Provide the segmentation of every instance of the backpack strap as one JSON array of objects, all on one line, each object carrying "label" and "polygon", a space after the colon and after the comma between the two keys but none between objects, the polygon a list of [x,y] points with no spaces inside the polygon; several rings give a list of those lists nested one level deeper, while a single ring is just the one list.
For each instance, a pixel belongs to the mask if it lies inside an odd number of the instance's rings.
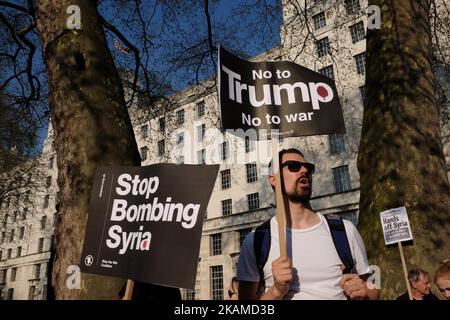
[{"label": "backpack strap", "polygon": [[[343,274],[354,272],[354,262],[344,224],[341,218],[337,216],[324,215],[328,224],[335,248],[339,256],[345,267]],[[270,219],[269,219],[255,229],[253,245],[260,278],[257,294],[261,296],[264,292],[265,286],[264,273],[263,269],[268,259],[271,243],[271,234]]]},{"label": "backpack strap", "polygon": [[354,262],[351,251],[343,220],[339,216],[334,216],[324,215],[328,224],[335,247],[341,260],[345,267],[342,274],[354,273]]},{"label": "backpack strap", "polygon": [[267,261],[270,249],[271,243],[271,236],[270,219],[269,219],[255,229],[254,236],[254,240],[253,245],[260,278],[257,293],[259,295],[263,295],[265,287],[264,272],[263,270],[264,266]]}]

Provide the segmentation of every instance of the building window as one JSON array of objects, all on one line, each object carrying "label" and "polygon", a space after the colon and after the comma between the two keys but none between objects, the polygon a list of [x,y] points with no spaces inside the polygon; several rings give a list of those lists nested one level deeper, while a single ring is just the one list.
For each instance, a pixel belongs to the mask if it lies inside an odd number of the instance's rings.
[{"label": "building window", "polygon": [[228,141],[224,141],[226,142],[221,143],[221,160],[224,161],[228,159],[229,157],[229,145]]},{"label": "building window", "polygon": [[184,123],[185,119],[184,109],[180,109],[182,110],[178,110],[176,113],[177,124],[180,125]]},{"label": "building window", "polygon": [[165,123],[166,125],[165,121],[165,118],[163,117],[164,118],[160,118],[159,121],[159,130],[161,133],[165,133],[165,126],[166,128]]},{"label": "building window", "polygon": [[28,301],[29,300],[34,300],[35,294],[35,288],[37,287],[33,286],[30,286],[29,291]]},{"label": "building window", "polygon": [[255,140],[251,140],[250,137],[246,136],[245,139],[245,152],[248,153],[255,150],[256,146]]},{"label": "building window", "polygon": [[212,300],[223,300],[223,266],[219,265],[221,266],[212,266],[211,269],[211,284]]},{"label": "building window", "polygon": [[49,175],[46,179],[46,188],[47,188],[51,187],[52,179],[51,175],[50,177]]},{"label": "building window", "polygon": [[210,236],[211,238],[211,255],[221,255],[222,253],[222,247],[221,242],[222,238],[222,234],[218,233],[220,234],[215,234]]},{"label": "building window", "polygon": [[15,229],[12,229],[10,232],[10,237],[9,242],[13,242],[15,238]]},{"label": "building window", "polygon": [[244,228],[246,229],[242,229],[238,231],[239,233],[239,248],[241,248],[245,239],[248,234],[249,233],[250,233],[252,229],[250,228]]},{"label": "building window", "polygon": [[196,290],[194,289],[186,289],[186,293],[185,300],[195,300],[195,294]]},{"label": "building window", "polygon": [[325,67],[321,69],[319,69],[319,73],[325,76],[329,77],[329,78],[334,80],[334,70],[332,65]]},{"label": "building window", "polygon": [[347,14],[351,14],[361,9],[359,0],[346,0],[345,2],[345,6]]},{"label": "building window", "polygon": [[3,252],[4,251],[0,250],[0,261],[3,260]]},{"label": "building window", "polygon": [[23,240],[24,238],[25,227],[21,227],[19,230],[19,240]]},{"label": "building window", "polygon": [[6,227],[8,222],[9,214],[5,214],[3,221],[3,228],[4,228]]},{"label": "building window", "polygon": [[44,202],[43,207],[44,209],[49,207],[49,197],[51,196],[47,195],[44,197]]},{"label": "building window", "polygon": [[365,32],[364,23],[361,21],[349,27],[350,29],[351,37],[353,45],[354,44],[364,39],[365,39]]},{"label": "building window", "polygon": [[350,177],[347,164],[336,168],[332,168],[332,170],[333,180],[336,192],[340,193],[352,190],[351,185]]},{"label": "building window", "polygon": [[49,158],[48,163],[48,167],[49,169],[53,169],[54,162],[54,158],[53,156]]},{"label": "building window", "polygon": [[20,245],[17,249],[16,257],[20,257],[22,254],[22,248]]},{"label": "building window", "polygon": [[313,16],[314,26],[315,30],[317,30],[325,26],[326,24],[325,12],[321,12]]},{"label": "building window", "polygon": [[356,228],[358,225],[358,219],[357,210],[350,210],[352,211],[347,211],[340,213],[339,212],[339,216],[343,219],[345,219],[351,221],[355,226]]},{"label": "building window", "polygon": [[254,182],[258,180],[257,173],[257,167],[256,162],[251,163],[247,164],[246,165],[246,170],[247,182],[249,183]]},{"label": "building window", "polygon": [[9,288],[7,292],[7,300],[13,300],[14,294],[14,290],[13,288]]},{"label": "building window", "polygon": [[197,102],[196,109],[196,114],[197,118],[198,118],[202,117],[205,113],[205,103],[206,102],[202,101],[198,103]]},{"label": "building window", "polygon": [[329,138],[330,150],[331,154],[338,154],[345,151],[345,146],[344,135],[332,134],[328,136],[330,137]]},{"label": "building window", "polygon": [[330,42],[328,37],[326,37],[317,41],[316,42],[316,52],[318,57],[320,58],[326,56],[326,55],[331,53],[331,51]]},{"label": "building window", "polygon": [[10,259],[12,256],[12,249],[11,248],[7,250],[7,259]]},{"label": "building window", "polygon": [[5,270],[1,270],[0,275],[0,283],[2,284],[6,282],[7,273],[7,269],[3,269]]},{"label": "building window", "polygon": [[232,214],[232,199],[221,200],[222,210],[222,215],[224,216]]},{"label": "building window", "polygon": [[41,264],[35,264],[34,267],[34,279],[40,279]]},{"label": "building window", "polygon": [[365,74],[365,69],[366,59],[365,52],[364,52],[354,56],[354,57],[358,74],[363,75]]},{"label": "building window", "polygon": [[206,150],[204,149],[202,149],[197,151],[197,164],[203,164],[207,163],[205,162],[206,154]]},{"label": "building window", "polygon": [[201,124],[203,125],[197,126],[197,142],[202,142],[204,138],[206,130],[205,124]]},{"label": "building window", "polygon": [[199,296],[200,292],[200,268],[197,268],[196,278],[195,283],[195,295],[198,296]]},{"label": "building window", "polygon": [[141,127],[141,131],[140,133],[141,139],[147,139],[148,135],[148,125],[146,124],[142,126]]},{"label": "building window", "polygon": [[184,156],[176,156],[175,161],[177,164],[183,164],[184,162]]},{"label": "building window", "polygon": [[143,162],[147,160],[148,154],[148,147],[143,147],[141,148],[140,149],[141,161]]},{"label": "building window", "polygon": [[226,169],[226,170],[221,171],[221,188],[222,190],[227,189],[231,187],[231,173],[230,169]]},{"label": "building window", "polygon": [[43,299],[47,299],[47,289],[48,291],[47,286],[45,283],[42,288],[42,297]]},{"label": "building window", "polygon": [[39,253],[43,252],[44,238],[39,238],[38,243],[38,247],[37,252]]},{"label": "building window", "polygon": [[5,242],[6,238],[6,232],[2,232],[1,235],[1,242],[0,243],[3,244]]},{"label": "building window", "polygon": [[46,226],[47,218],[47,216],[42,216],[41,219],[41,230],[44,230]]},{"label": "building window", "polygon": [[158,156],[163,156],[165,152],[165,140],[163,139],[158,141]]},{"label": "building window", "polygon": [[366,86],[361,86],[360,88],[359,86],[360,96],[361,94],[361,99],[364,105],[366,98]]},{"label": "building window", "polygon": [[10,281],[13,282],[17,281],[16,280],[17,270],[17,268],[12,268],[11,271]]},{"label": "building window", "polygon": [[13,213],[13,222],[16,222],[17,220],[18,213],[19,212],[15,211]]},{"label": "building window", "polygon": [[22,212],[22,219],[25,220],[27,219],[28,209],[29,208],[24,208]]},{"label": "building window", "polygon": [[184,146],[184,132],[183,132],[176,134],[176,147],[182,149]]},{"label": "building window", "polygon": [[258,193],[255,193],[247,195],[248,210],[254,210],[259,209],[259,195]]}]

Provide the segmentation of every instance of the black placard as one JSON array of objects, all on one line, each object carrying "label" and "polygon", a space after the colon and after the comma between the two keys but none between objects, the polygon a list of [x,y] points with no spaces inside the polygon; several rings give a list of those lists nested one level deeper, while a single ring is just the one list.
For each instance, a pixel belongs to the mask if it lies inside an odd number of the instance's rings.
[{"label": "black placard", "polygon": [[233,130],[244,129],[242,130],[256,129],[258,133],[258,139],[263,140],[268,138],[265,134],[270,135],[272,130],[278,130],[281,137],[316,135],[333,134],[345,134],[345,126],[341,106],[335,84],[333,80],[321,74],[291,62],[249,62],[238,58],[222,48],[219,49],[219,96],[222,125],[223,129]]},{"label": "black placard", "polygon": [[203,219],[218,171],[219,165],[192,165],[156,164],[144,167],[101,167],[97,170],[91,194],[88,222],[80,267],[81,271],[85,272],[130,279],[157,284],[185,288],[194,288],[199,252]]}]

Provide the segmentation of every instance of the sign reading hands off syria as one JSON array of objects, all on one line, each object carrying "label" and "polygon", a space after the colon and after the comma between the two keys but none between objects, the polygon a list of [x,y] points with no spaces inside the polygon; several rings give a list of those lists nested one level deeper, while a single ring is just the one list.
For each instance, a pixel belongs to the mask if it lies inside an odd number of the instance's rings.
[{"label": "sign reading hands off syria", "polygon": [[156,164],[143,167],[101,167],[97,169],[91,195],[87,228],[81,261],[81,271],[85,272],[130,279],[157,284],[194,289],[199,252],[203,219],[218,171],[218,165],[190,165]]},{"label": "sign reading hands off syria", "polygon": [[335,84],[333,80],[321,74],[291,62],[282,61],[272,62],[249,62],[238,58],[220,47],[219,54],[219,68],[218,72],[219,84],[219,94],[222,128],[235,130],[262,129],[269,134],[271,130],[277,129],[281,137],[331,134],[345,134],[345,127],[342,111]]},{"label": "sign reading hands off syria", "polygon": [[402,206],[404,207],[395,208],[384,211],[380,213],[381,225],[382,226],[385,243],[387,245],[399,242],[411,240],[413,239],[409,219],[407,214],[406,207]]}]

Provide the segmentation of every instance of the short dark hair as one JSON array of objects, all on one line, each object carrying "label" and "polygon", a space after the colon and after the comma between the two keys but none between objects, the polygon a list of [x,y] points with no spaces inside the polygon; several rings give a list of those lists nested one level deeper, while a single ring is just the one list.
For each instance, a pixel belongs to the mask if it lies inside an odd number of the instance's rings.
[{"label": "short dark hair", "polygon": [[421,277],[428,276],[428,272],[419,268],[417,268],[409,270],[408,275],[408,280],[410,283],[419,281]]},{"label": "short dark hair", "polygon": [[[299,150],[295,148],[290,148],[286,149],[282,149],[280,152],[279,150],[279,160],[281,165],[281,161],[282,157],[284,154],[293,153],[297,154],[304,158],[305,157],[303,153]],[[269,163],[269,172],[273,173],[274,169],[273,171],[272,164],[272,159]]]}]

